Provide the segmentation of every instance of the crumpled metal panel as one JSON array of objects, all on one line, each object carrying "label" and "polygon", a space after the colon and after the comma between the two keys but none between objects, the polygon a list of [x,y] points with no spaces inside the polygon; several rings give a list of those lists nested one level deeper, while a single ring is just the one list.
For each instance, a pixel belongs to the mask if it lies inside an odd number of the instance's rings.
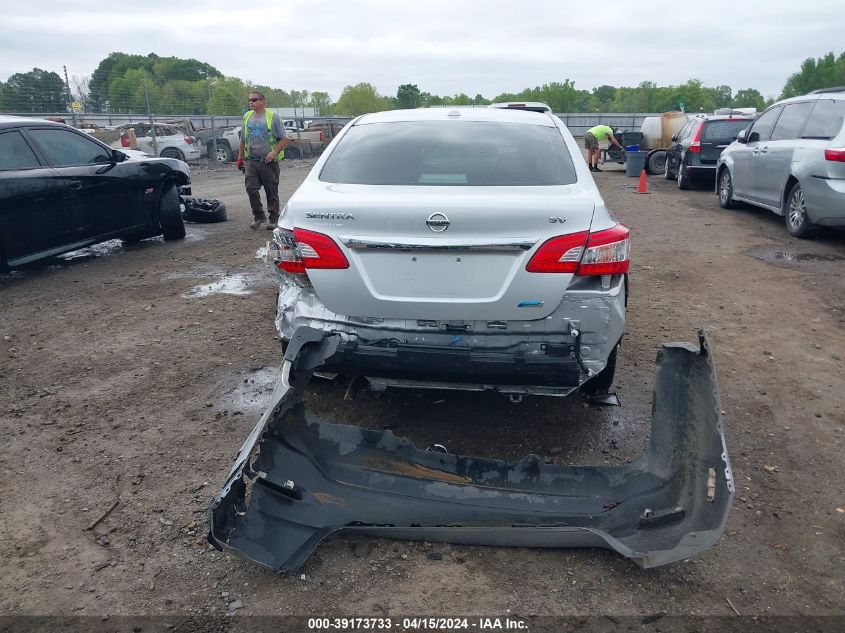
[{"label": "crumpled metal panel", "polygon": [[514,462],[425,451],[388,431],[376,431],[324,421],[306,410],[301,397],[313,370],[336,351],[339,337],[308,328],[299,328],[290,343],[282,375],[273,394],[273,402],[243,446],[227,482],[211,508],[209,542],[281,573],[299,568],[322,539],[343,528],[381,536],[471,544],[553,547],[607,547],[648,568],[688,558],[714,545],[725,526],[735,491],[726,447],[715,371],[706,332],[699,332],[699,345],[668,343],[658,352],[650,445],[647,453],[633,463],[616,466],[562,466],[545,463],[535,454]]}]

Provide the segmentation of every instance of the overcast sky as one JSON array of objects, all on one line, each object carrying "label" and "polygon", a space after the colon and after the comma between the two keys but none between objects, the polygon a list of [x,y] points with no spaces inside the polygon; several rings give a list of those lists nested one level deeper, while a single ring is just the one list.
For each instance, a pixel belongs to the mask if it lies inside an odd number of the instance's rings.
[{"label": "overcast sky", "polygon": [[841,0],[714,0],[685,4],[660,0],[623,1],[509,0],[319,0],[315,2],[192,0],[137,0],[75,3],[66,1],[4,2],[0,50],[0,80],[36,67],[61,73],[64,64],[71,75],[90,75],[100,61],[112,51],[193,58],[209,63],[227,75],[283,89],[325,90],[336,100],[345,85],[369,81],[384,95],[395,95],[399,84],[416,83],[421,90],[442,96],[463,92],[487,97],[570,78],[580,90],[601,85],[634,86],[645,80],[668,86],[698,77],[707,86],[726,84],[735,90],[754,87],[765,96],[776,96],[804,59],[845,51],[845,2]]}]

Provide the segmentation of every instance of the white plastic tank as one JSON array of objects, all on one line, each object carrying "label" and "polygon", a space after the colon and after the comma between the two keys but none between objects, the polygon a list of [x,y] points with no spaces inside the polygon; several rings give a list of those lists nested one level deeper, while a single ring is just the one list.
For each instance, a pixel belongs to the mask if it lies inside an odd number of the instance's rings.
[{"label": "white plastic tank", "polygon": [[641,149],[649,149],[666,148],[670,145],[672,136],[679,131],[688,122],[691,115],[681,112],[667,112],[658,117],[645,117],[642,124],[641,129],[643,136],[643,140],[641,144]]}]

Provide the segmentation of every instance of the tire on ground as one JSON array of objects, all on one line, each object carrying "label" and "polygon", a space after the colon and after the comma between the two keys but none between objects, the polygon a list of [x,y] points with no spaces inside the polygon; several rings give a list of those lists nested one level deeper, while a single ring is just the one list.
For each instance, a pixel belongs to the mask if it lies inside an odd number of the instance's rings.
[{"label": "tire on ground", "polygon": [[176,186],[174,182],[170,181],[163,184],[163,188],[159,198],[158,215],[158,222],[165,240],[174,240],[183,239],[186,233],[180,207],[180,201]]},{"label": "tire on ground", "polygon": [[225,204],[216,199],[207,199],[185,196],[183,200],[185,208],[181,215],[185,221],[196,223],[215,223],[227,221],[227,216]]}]

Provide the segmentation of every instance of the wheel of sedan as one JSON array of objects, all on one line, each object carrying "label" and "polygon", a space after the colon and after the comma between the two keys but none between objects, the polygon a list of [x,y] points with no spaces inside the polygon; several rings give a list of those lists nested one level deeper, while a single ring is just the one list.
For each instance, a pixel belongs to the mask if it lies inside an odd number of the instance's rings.
[{"label": "wheel of sedan", "polygon": [[804,238],[815,234],[816,226],[809,221],[806,212],[806,202],[803,192],[799,183],[795,183],[791,189],[786,199],[784,212],[787,230],[793,237]]},{"label": "wheel of sedan", "polygon": [[159,201],[158,216],[159,225],[165,240],[174,240],[183,239],[186,234],[185,228],[180,207],[180,201],[176,186],[173,182],[167,182],[163,186]]},{"label": "wheel of sedan", "polygon": [[718,183],[718,194],[720,207],[727,209],[735,208],[736,204],[733,199],[732,179],[728,169],[724,168],[719,176]]},{"label": "wheel of sedan", "polygon": [[176,159],[184,161],[185,158],[183,153],[179,149],[175,148],[166,148],[161,151],[161,157]]},{"label": "wheel of sedan", "polygon": [[686,190],[690,189],[691,183],[690,176],[687,174],[683,164],[680,164],[678,168],[677,177],[678,188],[681,190]]}]

